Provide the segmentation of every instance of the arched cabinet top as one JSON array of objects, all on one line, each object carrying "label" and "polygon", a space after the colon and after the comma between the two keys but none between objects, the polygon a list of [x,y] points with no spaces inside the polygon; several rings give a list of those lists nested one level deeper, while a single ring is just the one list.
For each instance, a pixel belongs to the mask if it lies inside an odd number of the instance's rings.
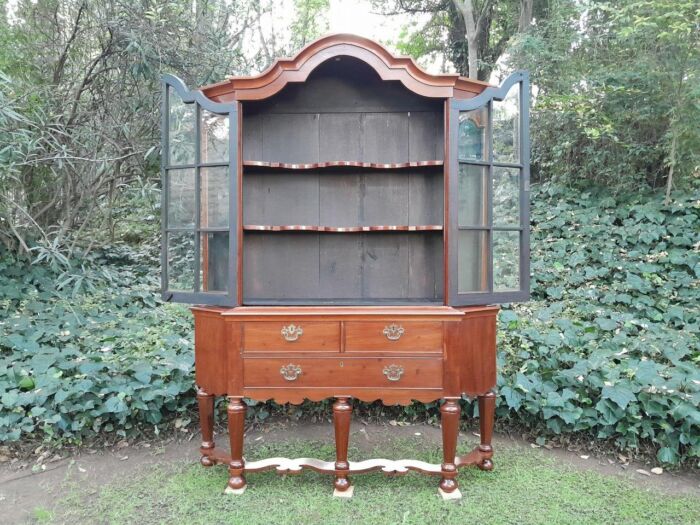
[{"label": "arched cabinet top", "polygon": [[337,34],[320,38],[305,47],[294,58],[279,58],[266,70],[257,76],[243,77],[231,77],[224,81],[200,88],[205,96],[217,102],[226,102],[234,100],[261,100],[273,96],[284,88],[289,82],[305,82],[311,73],[324,62],[339,57],[353,57],[367,64],[385,81],[399,81],[409,90],[421,96],[433,98],[455,98],[462,99],[471,98],[483,92],[491,84],[452,74],[432,75],[420,68],[412,58],[403,56],[395,56],[379,43],[363,37],[347,34]]}]

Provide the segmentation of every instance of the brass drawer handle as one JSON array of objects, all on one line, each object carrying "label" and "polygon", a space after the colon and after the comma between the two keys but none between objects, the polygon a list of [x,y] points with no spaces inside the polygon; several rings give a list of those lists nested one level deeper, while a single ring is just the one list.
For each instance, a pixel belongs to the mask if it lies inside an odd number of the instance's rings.
[{"label": "brass drawer handle", "polygon": [[402,335],[404,334],[405,330],[401,325],[392,324],[384,327],[383,333],[389,340],[394,341],[399,340]]},{"label": "brass drawer handle", "polygon": [[284,378],[285,380],[290,381],[294,381],[302,374],[302,370],[300,366],[291,363],[280,368],[280,373]]},{"label": "brass drawer handle", "polygon": [[301,326],[292,324],[285,326],[281,329],[281,334],[287,342],[291,342],[295,341],[299,339],[299,337],[303,335],[303,330]]},{"label": "brass drawer handle", "polygon": [[389,381],[399,381],[404,372],[404,369],[401,365],[392,364],[387,366],[383,369],[383,373]]}]

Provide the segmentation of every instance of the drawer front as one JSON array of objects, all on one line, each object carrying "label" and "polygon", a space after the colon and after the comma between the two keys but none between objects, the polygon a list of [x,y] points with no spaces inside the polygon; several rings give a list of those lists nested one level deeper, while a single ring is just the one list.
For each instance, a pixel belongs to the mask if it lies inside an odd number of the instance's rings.
[{"label": "drawer front", "polygon": [[321,351],[338,352],[340,348],[340,324],[336,322],[288,322],[248,322],[243,325],[243,352],[268,351]]},{"label": "drawer front", "polygon": [[244,386],[248,388],[282,387],[295,388],[322,387],[407,388],[442,388],[442,359],[431,358],[298,358],[292,356],[283,358],[244,358]]},{"label": "drawer front", "polygon": [[385,322],[346,322],[345,327],[345,350],[349,352],[360,352],[364,351],[373,352],[422,352],[441,353],[443,346],[443,326],[441,322],[412,322],[389,321]]}]

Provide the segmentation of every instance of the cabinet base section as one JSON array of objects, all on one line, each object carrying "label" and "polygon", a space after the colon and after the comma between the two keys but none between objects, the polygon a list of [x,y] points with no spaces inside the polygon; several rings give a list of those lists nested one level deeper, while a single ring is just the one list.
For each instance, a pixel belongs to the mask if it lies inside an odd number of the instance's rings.
[{"label": "cabinet base section", "polygon": [[348,397],[365,402],[381,401],[386,405],[397,405],[406,406],[411,404],[415,401],[426,403],[437,401],[443,397],[444,393],[442,389],[392,389],[348,387],[342,391],[338,388],[310,387],[297,390],[289,388],[243,388],[243,396],[260,402],[273,401],[279,404],[292,404],[297,405],[302,403],[306,400],[318,402],[333,397]]},{"label": "cabinet base section", "polygon": [[[412,459],[394,460],[379,458],[360,461],[348,461],[348,469],[337,470],[335,462],[322,460],[314,458],[291,458],[275,457],[254,461],[246,461],[243,469],[243,473],[255,473],[273,470],[280,475],[291,475],[300,474],[307,469],[320,473],[333,475],[342,474],[353,475],[379,471],[387,475],[396,476],[404,475],[411,471],[438,476],[442,475],[442,465]],[[473,466],[480,468],[488,460],[489,465],[494,451],[484,451],[478,445],[469,453],[455,458],[454,464],[458,468]],[[211,465],[230,465],[232,456],[223,449],[215,448],[204,451],[203,456],[208,458]]]}]

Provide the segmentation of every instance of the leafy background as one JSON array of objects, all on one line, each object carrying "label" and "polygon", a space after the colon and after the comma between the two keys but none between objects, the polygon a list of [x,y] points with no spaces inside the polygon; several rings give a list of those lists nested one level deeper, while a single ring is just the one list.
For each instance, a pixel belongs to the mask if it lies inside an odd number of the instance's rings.
[{"label": "leafy background", "polygon": [[[700,187],[666,206],[659,195],[642,195],[633,199],[573,191],[552,184],[532,188],[532,302],[504,308],[499,317],[499,394],[497,412],[500,424],[524,426],[542,439],[579,433],[610,441],[617,449],[635,451],[645,444],[653,445],[660,463],[696,462],[700,452],[700,378],[698,374],[700,343]],[[132,436],[145,430],[158,430],[176,419],[189,421],[194,403],[193,380],[192,317],[185,306],[162,303],[158,297],[157,242],[141,244],[138,251],[125,245],[108,247],[68,267],[25,266],[6,253],[0,260],[0,411],[0,442],[31,438],[60,443],[78,443],[97,435]],[[404,416],[436,415],[435,405],[407,407]],[[279,407],[261,403],[250,410],[250,417],[262,419]],[[476,403],[463,401],[468,414],[476,415]],[[155,233],[157,221],[152,213],[151,222]]]}]

